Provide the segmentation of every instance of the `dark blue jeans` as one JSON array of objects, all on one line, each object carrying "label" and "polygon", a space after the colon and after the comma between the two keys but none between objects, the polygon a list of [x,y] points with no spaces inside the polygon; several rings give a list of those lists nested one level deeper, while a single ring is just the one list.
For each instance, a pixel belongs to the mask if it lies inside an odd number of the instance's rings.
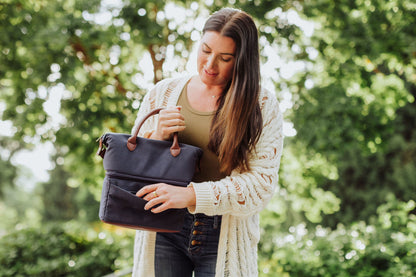
[{"label": "dark blue jeans", "polygon": [[221,222],[221,216],[215,216],[211,217],[203,214],[198,214],[194,215],[187,213],[182,231],[178,233],[157,233],[156,239],[155,256],[155,277],[191,277],[194,271],[194,277],[215,277],[215,272],[219,237]]}]

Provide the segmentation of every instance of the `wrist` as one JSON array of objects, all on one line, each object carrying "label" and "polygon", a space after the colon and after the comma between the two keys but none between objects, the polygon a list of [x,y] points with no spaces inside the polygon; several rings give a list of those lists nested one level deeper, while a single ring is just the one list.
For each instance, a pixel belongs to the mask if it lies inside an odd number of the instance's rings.
[{"label": "wrist", "polygon": [[189,200],[190,198],[188,205],[188,207],[191,207],[196,205],[196,196],[195,191],[191,182],[187,187],[187,189],[189,193],[190,197]]}]

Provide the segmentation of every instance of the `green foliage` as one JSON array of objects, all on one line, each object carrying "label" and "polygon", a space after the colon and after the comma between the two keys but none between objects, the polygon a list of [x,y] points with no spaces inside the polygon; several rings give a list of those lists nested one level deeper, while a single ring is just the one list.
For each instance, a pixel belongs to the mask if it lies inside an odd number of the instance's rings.
[{"label": "green foliage", "polygon": [[[1,49],[0,58],[0,119],[12,123],[12,136],[1,146],[10,151],[9,159],[19,150],[32,147],[45,141],[52,142],[56,150],[52,159],[53,169],[50,174],[54,179],[40,185],[39,193],[47,191],[49,195],[42,195],[46,207],[60,200],[62,195],[68,197],[56,211],[56,215],[45,214],[45,219],[59,218],[60,211],[65,213],[65,207],[76,213],[69,201],[75,199],[80,200],[78,215],[90,219],[93,213],[87,207],[96,207],[100,194],[103,172],[101,159],[94,156],[97,147],[96,140],[104,131],[129,132],[135,119],[135,113],[143,95],[150,85],[145,76],[151,68],[144,68],[144,73],[138,64],[145,54],[151,54],[155,80],[159,78],[157,71],[162,69],[168,50],[178,57],[173,60],[174,67],[164,71],[163,75],[168,76],[174,71],[183,72],[201,24],[210,12],[229,4],[222,1],[216,1],[210,6],[200,3],[185,1],[124,1],[121,6],[100,6],[100,1],[51,1],[45,0],[34,3],[30,1],[7,1],[0,4],[0,29],[7,35],[0,38]],[[285,20],[281,20],[276,16],[263,17],[281,2],[265,1],[264,6],[250,2],[240,3],[240,7],[254,12],[260,25],[261,35],[270,44],[275,40],[289,42],[267,26],[271,24],[282,34],[289,35],[295,28]],[[95,19],[98,11],[107,12],[107,20],[98,24]],[[174,6],[174,11],[185,13],[186,17],[174,18],[171,11]],[[95,205],[83,205],[85,199],[92,200]],[[49,111],[51,103],[55,103],[54,112]],[[69,196],[71,190],[77,190],[76,195]],[[74,215],[66,214],[61,218],[66,219]],[[61,184],[54,187],[55,182]]]},{"label": "green foliage", "polygon": [[[48,222],[54,221],[59,222],[70,220],[77,217],[78,208],[75,197],[77,190],[67,185],[68,173],[63,170],[62,166],[57,165],[55,169],[51,171],[50,180],[39,185],[37,193],[42,199],[43,206],[42,209],[42,215],[43,221]],[[61,196],[58,198],[55,196],[57,195]]]},{"label": "green foliage", "polygon": [[110,234],[108,231],[95,232],[91,230],[83,229],[78,226],[69,224],[61,225],[46,225],[40,228],[30,228],[17,231],[0,238],[0,276],[48,276],[52,277],[57,276],[102,276],[121,268],[131,261],[132,253],[132,240],[131,236]]},{"label": "green foliage", "polygon": [[17,170],[15,166],[14,167],[10,161],[0,159],[0,166],[3,170],[0,171],[0,182],[2,185],[0,188],[0,197],[2,197],[4,192],[4,187],[9,186],[7,187],[12,187],[17,174]]},{"label": "green foliage", "polygon": [[[96,222],[103,175],[102,160],[94,155],[97,145],[95,140],[105,131],[130,132],[143,95],[154,81],[184,71],[204,19],[212,12],[227,5],[240,8],[252,14],[260,30],[261,60],[268,68],[263,77],[264,83],[275,87],[279,101],[293,105],[285,111],[286,119],[294,123],[297,135],[286,139],[280,174],[280,187],[277,195],[262,215],[262,240],[259,254],[263,276],[401,276],[415,273],[411,257],[414,246],[415,220],[410,211],[416,196],[416,58],[416,8],[411,0],[274,1],[190,1],[122,1],[122,6],[102,6],[100,1],[7,0],[0,4],[0,120],[11,124],[11,135],[0,137],[0,196],[4,196],[0,208],[3,217],[0,234],[7,233],[10,227],[18,229],[52,221],[59,227],[62,221],[71,219],[87,222]],[[122,263],[132,258],[131,245],[125,245],[125,240],[100,240],[88,225],[88,231],[72,232],[70,228],[52,227],[22,230],[1,239],[1,260],[14,265],[6,270],[19,267],[17,276],[50,268],[52,277],[54,269],[71,270],[64,274],[78,276],[77,268],[100,268],[100,263],[110,271],[123,267]],[[45,141],[52,142],[55,148],[52,159],[51,180],[40,184],[28,184],[37,189],[27,192],[17,184],[25,170],[14,165],[13,158],[19,150],[29,149]],[[25,265],[7,252],[9,248],[33,254]],[[37,246],[35,254],[30,245],[39,246],[41,242],[60,253],[60,257],[48,256],[47,251]],[[283,73],[292,65],[303,68],[292,76]],[[143,67],[140,63],[149,56],[153,67]],[[113,264],[114,255],[121,247],[124,252]],[[292,19],[298,15],[305,20],[302,26]],[[98,12],[107,14],[106,20],[99,22]],[[165,63],[169,56],[175,56],[168,67]],[[50,242],[44,232],[49,232],[53,238]],[[67,266],[70,259],[76,263],[74,267]],[[173,18],[179,11],[186,16]],[[24,182],[30,182],[31,176],[24,176]],[[306,27],[313,27],[313,32],[305,32]],[[386,205],[386,195],[393,195]],[[51,103],[55,104],[55,112],[51,112]],[[370,220],[378,212],[377,221]],[[100,250],[107,255],[93,254]],[[277,57],[271,57],[270,48]]]},{"label": "green foliage", "polygon": [[320,226],[309,229],[303,224],[291,227],[288,233],[276,233],[266,240],[262,240],[260,255],[260,276],[310,276],[343,277],[356,276],[362,277],[369,276],[416,276],[416,262],[414,258],[416,254],[415,242],[416,226],[416,217],[413,212],[416,207],[415,201],[403,202],[397,201],[391,194],[387,203],[381,206],[371,225],[361,222],[348,226],[340,225],[334,230]]},{"label": "green foliage", "polygon": [[[307,73],[298,77],[306,83],[297,83],[294,110],[290,117],[297,131],[297,135],[289,147],[295,147],[299,151],[293,150],[295,160],[314,161],[319,154],[328,163],[321,171],[310,171],[306,165],[299,169],[309,184],[309,192],[319,188],[331,193],[341,200],[339,213],[323,213],[323,225],[335,227],[339,221],[348,224],[358,220],[368,221],[369,217],[375,213],[378,206],[384,203],[386,195],[391,192],[404,201],[415,199],[416,186],[415,131],[416,113],[415,58],[416,48],[415,35],[416,11],[411,1],[340,1],[336,2],[325,1],[305,1],[302,5],[302,14],[315,22],[316,29],[310,41],[304,47],[313,47],[319,53]],[[326,168],[335,168],[335,178],[326,175]]]}]

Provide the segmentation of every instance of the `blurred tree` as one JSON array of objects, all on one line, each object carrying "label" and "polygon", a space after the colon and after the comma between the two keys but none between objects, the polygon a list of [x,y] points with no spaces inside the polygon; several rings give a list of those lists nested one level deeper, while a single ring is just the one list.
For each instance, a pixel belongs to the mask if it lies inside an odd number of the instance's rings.
[{"label": "blurred tree", "polygon": [[51,277],[66,276],[84,276],[99,277],[113,272],[120,263],[124,264],[123,260],[131,260],[132,254],[130,249],[126,249],[127,244],[121,241],[124,237],[104,230],[86,230],[84,225],[64,224],[45,224],[38,228],[29,228],[12,232],[0,238],[0,277],[21,276],[32,276],[36,277],[45,276]]},{"label": "blurred tree", "polygon": [[309,0],[203,1],[102,1],[4,0],[0,5],[0,120],[12,123],[12,135],[0,137],[0,189],[13,186],[18,172],[11,162],[19,150],[32,148],[45,141],[53,142],[56,148],[52,156],[54,167],[49,181],[39,185],[36,191],[43,201],[43,220],[64,220],[75,217],[87,221],[96,221],[103,174],[101,159],[95,156],[97,138],[105,131],[129,132],[135,119],[135,114],[143,95],[153,83],[184,71],[195,43],[199,38],[202,25],[209,13],[226,6],[240,8],[253,15],[260,30],[261,58],[265,68],[262,72],[264,84],[274,89],[297,132],[296,136],[286,139],[281,168],[281,184],[277,196],[262,214],[263,237],[260,252],[265,261],[273,255],[276,230],[306,221],[312,224],[323,223],[333,228],[338,222],[348,223],[369,217],[385,199],[388,192],[405,201],[416,198],[416,84],[416,40],[415,31],[416,9],[411,0],[367,0],[313,1]]},{"label": "blurred tree", "polygon": [[340,221],[346,223],[362,219],[367,220],[384,200],[388,192],[392,192],[400,199],[405,201],[416,198],[416,72],[416,10],[413,1],[382,1],[376,0],[358,1],[302,1],[302,13],[309,19],[318,23],[311,45],[319,52],[313,68],[306,77],[304,85],[300,86],[292,118],[298,133],[293,143],[300,148],[299,155],[306,155],[306,160],[315,161],[323,158],[334,167],[332,176],[323,174],[315,175],[312,171],[302,170],[303,173],[319,183],[319,187],[334,192],[341,200],[341,209],[339,213],[325,218],[328,225],[333,226]]},{"label": "blurred tree", "polygon": [[5,187],[12,187],[14,183],[17,176],[17,169],[11,162],[9,158],[10,157],[12,156],[11,153],[6,153],[9,154],[8,157],[2,158],[0,160],[0,168],[3,168],[0,172],[0,198],[4,197],[3,196],[4,191]]},{"label": "blurred tree", "polygon": [[[139,99],[140,90],[130,82],[126,84],[121,83],[122,76],[120,67],[116,67],[119,45],[123,45],[124,41],[115,37],[123,31],[111,24],[97,24],[90,18],[102,8],[99,0],[91,1],[3,1],[0,5],[1,38],[0,75],[1,102],[6,104],[1,114],[2,119],[13,122],[13,137],[7,139],[12,142],[2,146],[12,154],[23,147],[27,148],[46,141],[51,141],[60,149],[59,154],[54,157],[65,165],[61,168],[56,167],[57,172],[51,175],[74,187],[85,184],[84,189],[96,183],[102,174],[102,169],[97,167],[92,154],[95,149],[94,141],[106,129],[115,131],[129,129],[133,121],[131,105],[133,96]],[[136,93],[130,92],[130,97],[126,97],[128,86],[135,88]],[[71,175],[75,180],[71,180],[66,177]],[[62,207],[62,211],[71,207]],[[64,156],[69,161],[64,163]]]},{"label": "blurred tree", "polygon": [[[265,82],[271,82],[282,102],[291,99],[294,103],[294,111],[290,116],[298,133],[295,138],[287,141],[282,166],[282,187],[280,192],[287,202],[278,201],[273,205],[288,207],[282,211],[271,211],[274,218],[278,217],[289,225],[303,220],[303,216],[311,222],[320,222],[324,214],[337,212],[342,198],[342,221],[348,221],[364,217],[375,210],[387,191],[394,187],[397,196],[407,199],[414,183],[414,128],[407,128],[414,125],[414,31],[411,27],[414,22],[414,11],[410,2],[342,1],[336,5],[323,1],[265,1],[239,1],[232,6],[248,11],[255,17],[260,31],[262,62],[269,65]],[[96,146],[95,140],[105,131],[129,132],[142,96],[150,85],[146,77],[151,67],[140,65],[147,56],[153,67],[152,82],[185,70],[188,59],[203,23],[210,12],[229,5],[228,1],[126,1],[116,5],[108,1],[9,1],[0,3],[1,42],[0,65],[0,83],[2,108],[1,119],[13,122],[13,136],[0,145],[10,154],[1,156],[10,159],[15,151],[46,141],[52,141],[59,150],[54,158],[56,172],[51,175],[61,179],[63,192],[66,186],[73,188],[79,195],[74,197],[80,201],[98,201],[103,173],[100,159],[93,156]],[[295,76],[288,74],[289,66],[301,68]],[[169,66],[165,62],[167,58],[172,59]],[[8,174],[11,183],[13,175]]]},{"label": "blurred tree", "polygon": [[[47,222],[50,221],[66,221],[77,217],[78,211],[77,202],[75,196],[77,190],[67,185],[68,176],[68,172],[63,169],[62,165],[56,165],[54,169],[50,173],[50,177],[47,182],[39,184],[38,191],[43,203],[42,216],[43,221]],[[97,208],[96,204],[94,208]]]},{"label": "blurred tree", "polygon": [[[207,6],[204,2],[190,1],[127,1],[115,6],[107,1],[36,1],[10,1],[0,4],[0,19],[3,36],[0,41],[2,48],[0,55],[0,78],[1,100],[5,105],[1,115],[3,120],[13,121],[13,136],[9,140],[17,142],[17,149],[31,147],[44,141],[52,141],[59,150],[53,157],[53,163],[57,165],[51,175],[53,179],[41,186],[48,195],[43,197],[45,208],[50,206],[50,199],[58,199],[68,191],[66,186],[73,188],[79,196],[72,196],[81,201],[91,201],[91,195],[98,202],[103,175],[101,160],[93,156],[97,147],[95,141],[105,131],[128,132],[133,124],[135,111],[138,107],[142,96],[149,86],[146,76],[150,68],[140,64],[148,54],[153,66],[153,82],[177,72],[184,71],[194,43],[199,37],[202,25],[209,13],[227,5],[226,1],[217,1]],[[296,31],[297,27],[276,16],[266,16],[283,1],[264,1],[264,6],[259,2],[249,2],[235,5],[255,14],[260,28],[263,48],[276,46],[276,40],[290,45],[293,41],[283,37]],[[70,207],[69,201],[64,201],[61,210],[63,218]],[[163,62],[171,56],[171,65],[166,69]],[[48,189],[58,180],[61,185]],[[263,62],[267,62],[267,53],[263,53]],[[286,4],[285,9],[291,8]]]}]

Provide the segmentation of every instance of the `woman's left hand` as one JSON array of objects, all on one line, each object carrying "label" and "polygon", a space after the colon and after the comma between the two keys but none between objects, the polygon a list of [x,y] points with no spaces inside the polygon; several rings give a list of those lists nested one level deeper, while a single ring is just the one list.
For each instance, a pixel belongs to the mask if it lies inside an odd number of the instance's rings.
[{"label": "woman's left hand", "polygon": [[[163,183],[158,183],[156,184],[148,185],[139,190],[136,194],[136,196],[141,197],[148,202],[145,206],[145,211],[150,209],[154,213],[159,213],[168,209],[176,208],[178,209],[190,207],[195,205],[195,193],[193,187],[183,187],[175,186]],[[153,208],[153,206],[160,204],[157,208]]]}]

